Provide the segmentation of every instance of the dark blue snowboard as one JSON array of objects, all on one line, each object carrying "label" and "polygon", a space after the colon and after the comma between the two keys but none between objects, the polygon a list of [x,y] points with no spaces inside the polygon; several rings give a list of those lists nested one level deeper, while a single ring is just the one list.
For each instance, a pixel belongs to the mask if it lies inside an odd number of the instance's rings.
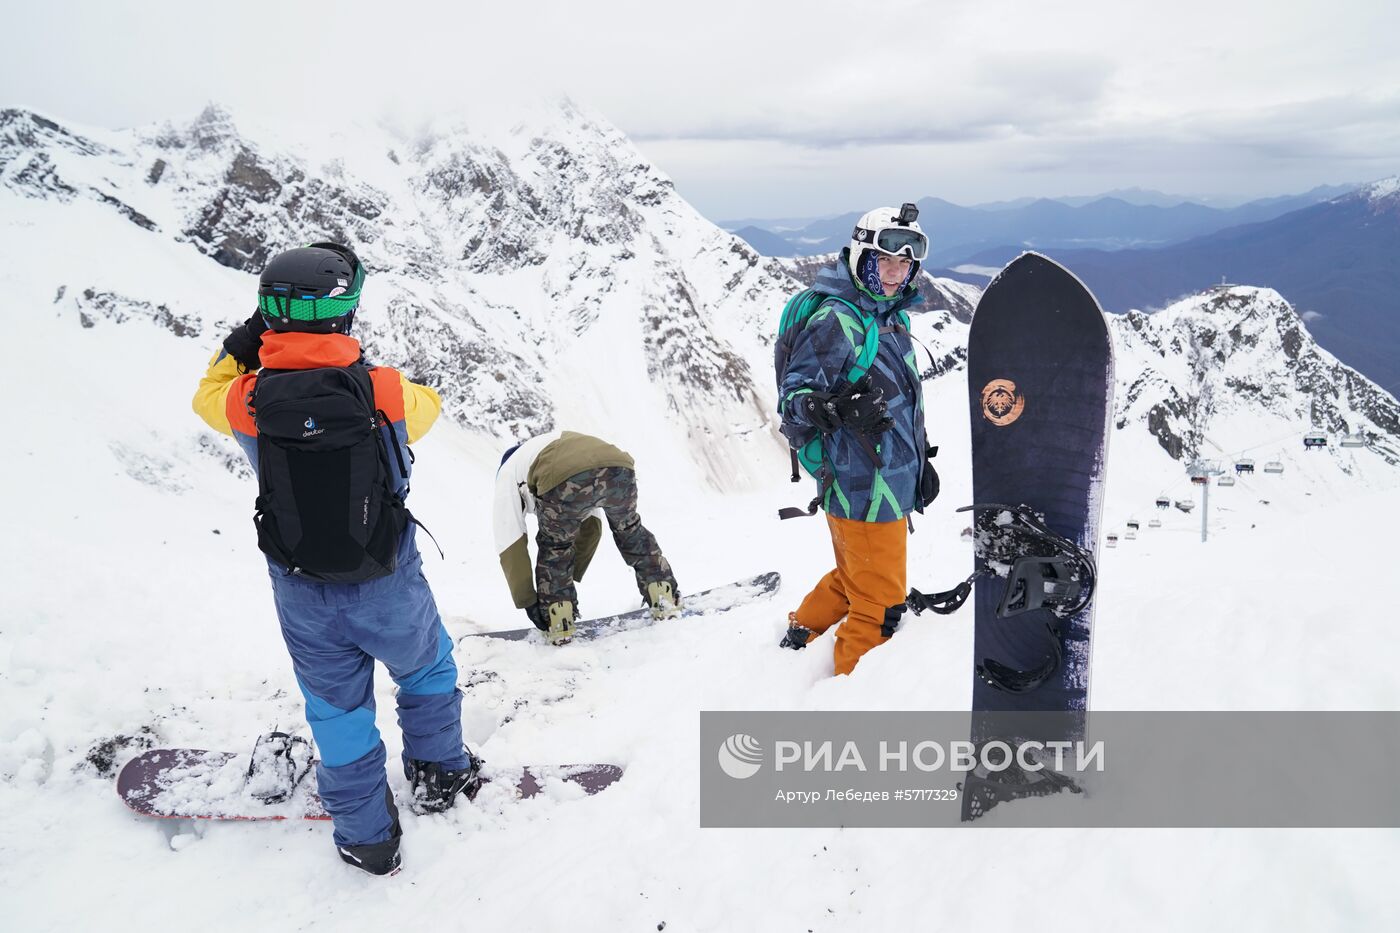
[{"label": "dark blue snowboard", "polygon": [[[1112,348],[1107,323],[1095,298],[1073,274],[1044,256],[1027,252],[1012,262],[990,283],[975,309],[969,336],[968,369],[974,502],[1024,505],[1043,516],[1047,527],[1097,556],[1108,434],[1114,387]],[[973,711],[1075,712],[1087,710],[1094,601],[1067,618],[1058,618],[1046,607],[999,620],[996,610],[1006,591],[1006,578],[986,573],[976,581]]]}]

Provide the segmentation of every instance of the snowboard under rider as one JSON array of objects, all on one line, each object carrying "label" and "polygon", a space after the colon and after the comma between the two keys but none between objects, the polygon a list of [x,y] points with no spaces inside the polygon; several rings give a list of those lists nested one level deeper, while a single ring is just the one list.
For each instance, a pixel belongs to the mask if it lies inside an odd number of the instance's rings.
[{"label": "snowboard under rider", "polygon": [[[798,446],[820,435],[826,479],[819,479],[821,507],[825,512],[836,563],[789,616],[782,647],[799,648],[845,619],[835,633],[834,673],[849,674],[867,651],[891,637],[900,620],[906,601],[906,549],[909,515],[931,501],[930,487],[937,482],[928,458],[922,389],[906,310],[922,301],[914,284],[929,244],[917,221],[917,210],[911,203],[903,208],[881,207],[862,216],[836,262],[820,272],[811,290],[825,296],[795,338],[781,378],[779,396],[784,432]],[[871,328],[878,328],[878,348],[864,376],[852,383],[853,369]]]},{"label": "snowboard under rider", "polygon": [[[402,506],[412,461],[405,445],[422,437],[437,418],[442,403],[434,389],[411,382],[394,369],[364,363],[359,342],[349,334],[360,299],[365,270],[350,248],[321,242],[275,255],[261,273],[257,311],[230,333],[212,359],[194,397],[193,408],[210,427],[235,438],[259,475],[259,546],[266,552],[298,555],[287,562],[268,557],[274,605],[319,753],[316,787],[334,825],[334,842],[343,861],[374,874],[389,874],[399,867],[400,822],[386,776],[386,751],[375,724],[374,661],[381,660],[398,686],[397,713],[403,736],[403,766],[422,810],[444,810],[479,786],[478,763],[463,745],[456,668],[449,638],[422,570],[413,521]],[[346,527],[369,523],[371,498],[407,517],[373,525],[390,528],[373,557],[374,542],[353,541]],[[323,385],[363,417],[303,416],[328,404],[325,396],[298,398],[299,386]],[[329,431],[360,437],[359,454],[314,446]],[[278,446],[272,420],[285,411],[292,447]],[[368,479],[378,483],[373,496],[349,497],[345,491]],[[324,560],[344,573],[316,571]]]},{"label": "snowboard under rider", "polygon": [[[605,441],[585,434],[557,430],[528,439],[505,451],[496,476],[493,518],[495,545],[514,603],[554,645],[571,640],[579,610],[574,582],[582,579],[601,538],[601,516],[607,520],[619,553],[634,571],[639,592],[657,619],[673,616],[680,611],[680,595],[674,575],[652,534],[643,526],[637,511],[637,487],[632,456]],[[528,545],[527,513],[538,516],[538,558],[532,567]]]}]

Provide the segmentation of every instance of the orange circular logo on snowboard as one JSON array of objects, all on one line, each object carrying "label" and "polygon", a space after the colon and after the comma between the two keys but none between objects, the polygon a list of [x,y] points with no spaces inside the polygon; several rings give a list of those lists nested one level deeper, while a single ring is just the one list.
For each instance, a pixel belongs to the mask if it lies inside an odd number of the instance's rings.
[{"label": "orange circular logo on snowboard", "polygon": [[996,379],[989,382],[982,391],[982,404],[984,417],[997,426],[1006,426],[1016,421],[1022,414],[1026,401],[1024,396],[1018,391],[1014,382],[1003,379]]}]

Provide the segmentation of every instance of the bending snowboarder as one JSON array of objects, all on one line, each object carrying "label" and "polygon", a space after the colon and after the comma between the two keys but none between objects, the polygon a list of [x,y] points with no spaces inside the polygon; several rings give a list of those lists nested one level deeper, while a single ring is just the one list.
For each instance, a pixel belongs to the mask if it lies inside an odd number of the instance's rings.
[{"label": "bending snowboarder", "polygon": [[[922,392],[906,310],[921,300],[913,283],[929,247],[912,203],[899,208],[880,208],[863,215],[836,263],[822,271],[812,287],[792,298],[785,308],[775,352],[780,412],[795,457],[818,479],[818,494],[804,514],[825,510],[836,563],[790,616],[781,646],[798,649],[845,618],[835,635],[834,673],[848,674],[867,651],[891,637],[905,609],[907,524],[911,512],[922,509],[937,494],[937,478],[928,459]],[[802,510],[786,509],[779,513],[786,518],[801,516]]]},{"label": "bending snowboarder", "polygon": [[[599,438],[568,431],[555,431],[528,439],[505,452],[497,473],[494,510],[494,534],[501,565],[517,609],[524,609],[533,624],[555,645],[571,640],[578,611],[575,582],[582,579],[601,537],[601,515],[607,519],[620,554],[635,573],[639,592],[656,617],[665,618],[680,612],[680,594],[670,566],[652,534],[643,526],[637,511],[637,489],[633,457]],[[538,516],[538,560],[532,567],[525,514]]]},{"label": "bending snowboarder", "polygon": [[373,665],[379,659],[398,685],[397,708],[404,741],[403,765],[422,809],[444,810],[479,786],[478,764],[463,745],[456,669],[448,637],[422,569],[412,517],[404,506],[412,460],[406,446],[424,435],[439,414],[441,402],[435,390],[412,383],[394,369],[365,364],[358,341],[349,335],[366,273],[351,249],[336,244],[320,243],[273,256],[260,277],[258,311],[229,335],[211,361],[192,402],[195,410],[212,428],[235,438],[259,474],[256,520],[259,547],[267,555],[276,610],[319,752],[317,790],[334,823],[334,841],[343,861],[376,875],[399,868],[400,823],[385,772],[385,749],[374,721]]}]

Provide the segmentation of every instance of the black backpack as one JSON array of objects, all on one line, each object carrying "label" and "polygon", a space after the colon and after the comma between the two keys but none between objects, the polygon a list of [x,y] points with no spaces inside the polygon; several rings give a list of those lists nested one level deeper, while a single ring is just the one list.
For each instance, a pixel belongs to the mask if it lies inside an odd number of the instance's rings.
[{"label": "black backpack", "polygon": [[[360,583],[394,573],[401,534],[412,517],[395,488],[384,429],[395,431],[392,423],[374,404],[373,386],[367,367],[358,362],[349,366],[299,370],[261,370],[249,401],[257,428],[259,492],[254,519],[261,551],[302,578],[325,583]],[[405,478],[408,473],[395,436],[393,453]]]}]

